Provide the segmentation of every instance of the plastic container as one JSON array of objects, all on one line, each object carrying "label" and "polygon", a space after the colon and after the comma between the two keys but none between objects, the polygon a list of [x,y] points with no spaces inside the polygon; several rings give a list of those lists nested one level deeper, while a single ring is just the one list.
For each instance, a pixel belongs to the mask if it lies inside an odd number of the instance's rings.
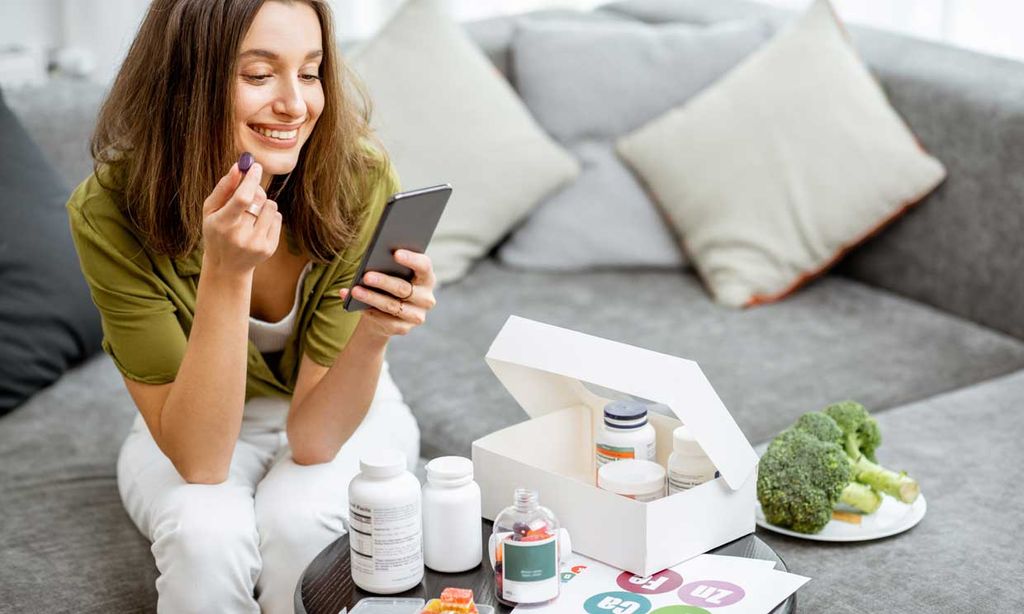
[{"label": "plastic container", "polygon": [[448,573],[462,572],[477,567],[482,560],[481,523],[481,490],[473,480],[473,464],[469,459],[456,456],[434,458],[426,465],[427,481],[422,490],[424,562],[427,567],[436,571]]},{"label": "plastic container", "polygon": [[606,464],[600,468],[598,478],[598,487],[643,502],[653,501],[664,496],[666,475],[665,469],[656,462],[645,460],[629,459]]},{"label": "plastic container", "polygon": [[386,449],[367,454],[360,459],[360,472],[349,484],[351,572],[354,583],[365,591],[380,594],[392,594],[407,590],[421,583],[424,572],[422,549],[421,494],[419,482],[406,468],[406,456],[399,451]]},{"label": "plastic container", "polygon": [[495,564],[495,589],[497,599],[503,604],[514,607],[520,605],[537,605],[551,602],[558,597],[560,584],[559,567],[559,528],[557,518],[549,509],[540,506],[537,491],[520,488],[515,490],[513,505],[505,509],[494,519],[492,540],[496,543]]},{"label": "plastic container", "polygon": [[425,603],[423,599],[415,598],[364,598],[357,603],[349,612],[349,614],[419,614],[424,607]]},{"label": "plastic container", "polygon": [[637,401],[619,400],[606,404],[603,413],[603,425],[597,434],[595,452],[597,469],[610,462],[629,459],[634,459],[654,461],[656,457],[656,431],[648,422],[646,405]]},{"label": "plastic container", "polygon": [[668,460],[668,495],[687,490],[705,482],[715,479],[719,475],[714,465],[685,426],[679,426],[673,432],[673,451]]}]

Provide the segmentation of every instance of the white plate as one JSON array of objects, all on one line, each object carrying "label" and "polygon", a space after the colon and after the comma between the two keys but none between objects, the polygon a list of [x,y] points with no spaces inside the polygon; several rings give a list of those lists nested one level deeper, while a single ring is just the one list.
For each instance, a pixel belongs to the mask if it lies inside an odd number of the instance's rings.
[{"label": "white plate", "polygon": [[[756,504],[756,524],[761,527],[784,535],[811,540],[833,542],[847,542],[873,540],[891,536],[908,530],[918,524],[925,515],[927,508],[925,497],[921,493],[913,504],[905,504],[887,495],[883,495],[883,503],[876,512],[864,515],[859,525],[832,519],[819,533],[813,534],[801,533],[766,522],[760,503]],[[760,456],[765,450],[767,445],[760,445],[754,449]]]}]

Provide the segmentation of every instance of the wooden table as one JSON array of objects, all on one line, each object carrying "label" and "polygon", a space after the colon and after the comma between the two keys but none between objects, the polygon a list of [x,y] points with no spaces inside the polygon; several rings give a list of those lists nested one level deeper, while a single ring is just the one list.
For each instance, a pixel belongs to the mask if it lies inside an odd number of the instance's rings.
[{"label": "wooden table", "polygon": [[[364,592],[352,583],[350,571],[350,553],[348,536],[344,535],[325,548],[305,569],[295,591],[295,614],[338,614],[365,597],[376,596]],[[426,569],[423,582],[415,588],[391,597],[417,597],[426,600],[437,597],[443,588],[450,586],[473,589],[476,603],[494,605],[498,613],[507,614],[512,609],[496,601],[494,593],[494,575],[485,554],[483,564],[464,573],[446,574]],[[716,554],[756,558],[774,561],[777,569],[787,571],[786,565],[771,547],[754,535],[751,534],[709,552]],[[796,610],[796,593],[773,610],[770,614],[793,614]],[[492,531],[492,523],[484,520],[482,524],[482,546],[485,546]]]}]

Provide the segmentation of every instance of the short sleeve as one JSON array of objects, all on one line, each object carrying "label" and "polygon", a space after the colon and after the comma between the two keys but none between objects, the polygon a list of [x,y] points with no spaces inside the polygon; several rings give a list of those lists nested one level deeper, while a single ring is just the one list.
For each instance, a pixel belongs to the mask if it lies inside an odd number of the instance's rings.
[{"label": "short sleeve", "polygon": [[378,221],[390,196],[400,189],[399,180],[392,164],[388,164],[388,170],[370,191],[365,215],[357,239],[329,266],[330,283],[321,296],[305,333],[304,352],[318,364],[329,367],[347,344],[358,323],[361,312],[347,312],[338,291],[352,286],[363,254],[368,247]]},{"label": "short sleeve", "polygon": [[82,194],[89,181],[71,196],[67,207],[71,232],[83,273],[101,317],[103,333],[102,347],[125,377],[148,384],[164,384],[174,380],[186,349],[187,337],[178,320],[175,308],[156,278],[150,259],[109,196],[100,193]]}]

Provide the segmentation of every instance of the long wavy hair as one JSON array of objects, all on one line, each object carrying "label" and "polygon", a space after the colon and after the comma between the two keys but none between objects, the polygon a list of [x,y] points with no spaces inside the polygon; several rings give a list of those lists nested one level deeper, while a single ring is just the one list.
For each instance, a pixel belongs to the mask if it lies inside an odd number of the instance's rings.
[{"label": "long wavy hair", "polygon": [[[122,194],[126,216],[153,251],[176,257],[188,254],[202,242],[202,203],[236,159],[233,114],[237,57],[245,34],[265,0],[153,0],[99,114],[91,148],[97,178],[102,166],[108,166],[114,179],[103,186]],[[345,248],[356,235],[370,188],[388,172],[389,159],[369,128],[370,101],[362,84],[343,62],[336,47],[331,9],[325,0],[271,0],[309,4],[317,14],[321,27],[323,56],[319,71],[326,104],[290,175],[275,177],[267,192],[279,205],[293,245],[315,261],[328,262]]]}]

